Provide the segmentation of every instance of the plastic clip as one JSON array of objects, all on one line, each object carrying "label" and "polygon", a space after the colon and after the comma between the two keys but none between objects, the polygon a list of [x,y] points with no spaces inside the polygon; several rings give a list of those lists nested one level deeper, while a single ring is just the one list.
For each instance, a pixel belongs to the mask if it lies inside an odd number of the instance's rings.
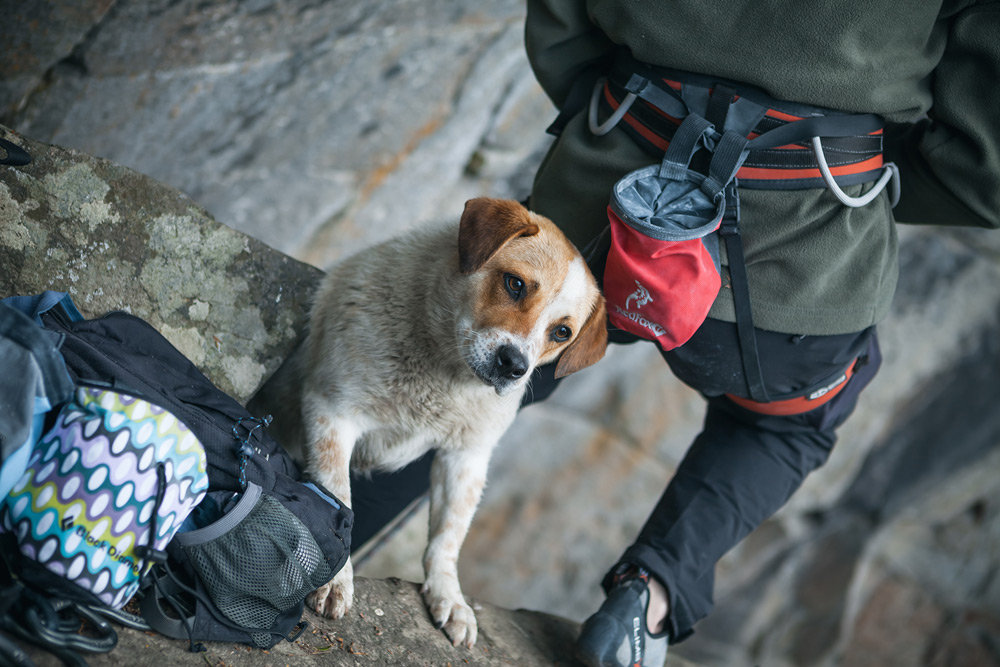
[{"label": "plastic clip", "polygon": [[[239,479],[241,488],[245,489],[247,487],[246,468],[249,458],[253,456],[255,451],[253,446],[250,441],[257,430],[263,427],[268,427],[274,418],[269,414],[261,418],[246,418],[242,417],[237,420],[232,428],[232,433],[239,447],[240,462],[239,463]],[[243,426],[247,431],[245,436],[240,435],[239,427],[245,422],[253,423],[252,427]]]},{"label": "plastic clip", "polygon": [[32,160],[30,155],[21,147],[7,140],[0,138],[0,165],[17,166],[21,166],[29,164]]}]

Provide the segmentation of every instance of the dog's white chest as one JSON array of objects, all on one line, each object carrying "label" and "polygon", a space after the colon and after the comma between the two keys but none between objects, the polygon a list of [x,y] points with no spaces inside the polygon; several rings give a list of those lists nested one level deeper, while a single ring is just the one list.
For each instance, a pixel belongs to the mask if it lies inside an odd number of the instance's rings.
[{"label": "dog's white chest", "polygon": [[381,414],[379,418],[367,420],[355,445],[351,462],[351,467],[360,470],[395,470],[418,458],[433,448],[452,449],[490,447],[507,428],[515,416],[518,403],[517,397],[500,397],[491,391],[482,391],[485,387],[473,386],[475,396],[450,396],[448,401],[414,402],[400,399],[394,409]]}]

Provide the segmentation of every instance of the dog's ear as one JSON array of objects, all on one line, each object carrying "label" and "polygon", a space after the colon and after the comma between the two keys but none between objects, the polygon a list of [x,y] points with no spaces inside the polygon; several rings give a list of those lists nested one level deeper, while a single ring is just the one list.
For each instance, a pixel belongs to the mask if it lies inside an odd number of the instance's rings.
[{"label": "dog's ear", "polygon": [[514,201],[488,198],[477,198],[467,201],[460,223],[458,243],[461,273],[466,275],[476,272],[499,250],[514,237],[537,235],[539,228],[531,219],[529,213],[522,205]]},{"label": "dog's ear", "polygon": [[594,364],[604,356],[607,346],[608,337],[606,326],[607,315],[604,297],[600,296],[583,328],[575,339],[560,356],[555,371],[555,377],[560,378]]}]

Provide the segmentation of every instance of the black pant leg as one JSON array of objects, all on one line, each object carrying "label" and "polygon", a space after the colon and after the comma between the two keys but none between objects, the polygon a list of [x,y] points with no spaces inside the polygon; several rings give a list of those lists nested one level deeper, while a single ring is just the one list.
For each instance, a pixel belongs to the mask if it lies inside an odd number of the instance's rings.
[{"label": "black pant leg", "polygon": [[745,411],[724,398],[710,400],[704,428],[690,448],[636,541],[623,555],[622,561],[643,565],[667,587],[670,599],[672,635],[676,642],[688,635],[693,624],[709,613],[712,607],[715,564],[725,553],[783,505],[809,472],[824,463],[836,439],[831,431],[816,431],[801,417],[762,417],[737,414]]},{"label": "black pant leg", "polygon": [[355,520],[352,530],[351,551],[355,552],[398,516],[415,500],[427,492],[429,488],[430,471],[434,453],[429,451],[427,454],[397,471],[389,473],[380,472],[352,475],[351,483],[352,495],[352,508],[354,512]]},{"label": "black pant leg", "polygon": [[622,564],[638,564],[649,570],[668,590],[670,609],[668,624],[673,642],[691,635],[693,625],[711,611],[713,604],[714,570],[719,558],[784,505],[808,474],[826,462],[836,440],[835,431],[853,411],[860,393],[877,371],[880,359],[876,339],[872,335],[867,355],[868,363],[860,367],[839,395],[820,407],[804,414],[788,416],[770,416],[748,411],[722,396],[709,399],[703,431],[698,435],[638,537],[605,579],[605,587],[610,585],[613,573]]}]

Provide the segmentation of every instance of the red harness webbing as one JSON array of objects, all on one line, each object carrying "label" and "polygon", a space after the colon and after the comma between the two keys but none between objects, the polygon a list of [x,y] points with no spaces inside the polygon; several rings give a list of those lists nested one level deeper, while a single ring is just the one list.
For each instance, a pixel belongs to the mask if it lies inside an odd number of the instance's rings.
[{"label": "red harness webbing", "polygon": [[[777,147],[751,151],[736,175],[741,187],[760,189],[797,189],[825,187],[815,156],[806,140]],[[831,173],[840,186],[869,182],[878,179],[883,167],[882,146],[882,129],[867,134],[845,137],[828,137],[821,140]],[[682,119],[671,116],[645,100],[637,99],[623,117],[621,127],[642,147],[654,156],[662,156]],[[627,94],[624,85],[629,73],[623,70],[615,70],[607,80],[600,98],[600,110],[607,115],[613,114]],[[771,130],[808,117],[786,112],[776,108],[768,108],[763,117],[747,136],[751,140]],[[681,95],[685,86],[697,85],[657,76],[655,84]]]},{"label": "red harness webbing", "polygon": [[843,374],[830,384],[801,396],[789,399],[766,402],[758,402],[731,394],[726,394],[727,398],[744,408],[754,412],[774,416],[786,416],[800,414],[816,409],[834,398],[846,387],[854,372],[858,360],[854,359]]}]

